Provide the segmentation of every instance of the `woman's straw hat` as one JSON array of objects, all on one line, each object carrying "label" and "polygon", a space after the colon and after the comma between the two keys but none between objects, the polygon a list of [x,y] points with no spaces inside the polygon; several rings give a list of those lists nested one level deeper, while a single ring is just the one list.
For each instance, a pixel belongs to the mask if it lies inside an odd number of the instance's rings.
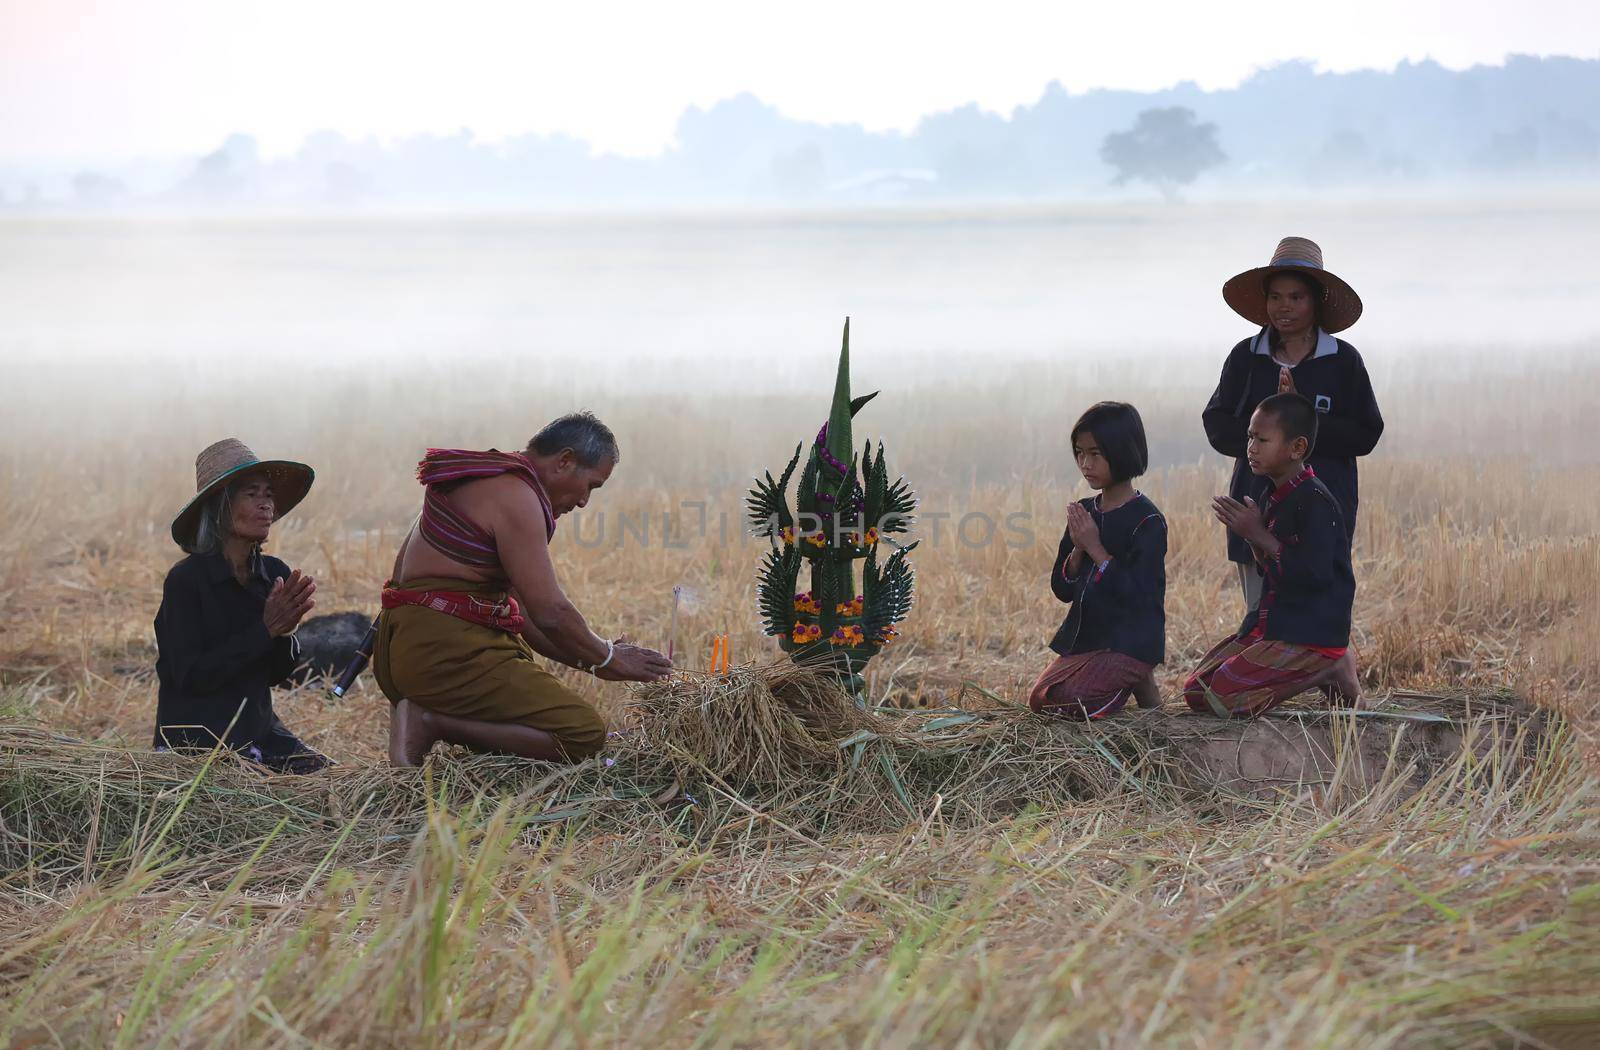
[{"label": "woman's straw hat", "polygon": [[1241,316],[1263,328],[1270,323],[1266,308],[1266,286],[1269,276],[1278,273],[1300,274],[1316,282],[1323,290],[1323,299],[1317,306],[1320,327],[1331,334],[1346,330],[1359,319],[1363,308],[1360,297],[1344,280],[1323,268],[1322,251],[1314,241],[1299,237],[1288,237],[1281,240],[1269,264],[1240,273],[1223,284],[1223,297],[1230,307]]},{"label": "woman's straw hat", "polygon": [[227,438],[210,445],[196,457],[196,495],[175,518],[171,527],[172,539],[185,548],[192,542],[205,500],[230,481],[246,473],[262,473],[271,478],[275,503],[274,521],[281,518],[305,497],[314,479],[314,471],[306,464],[284,460],[261,460],[238,439]]}]

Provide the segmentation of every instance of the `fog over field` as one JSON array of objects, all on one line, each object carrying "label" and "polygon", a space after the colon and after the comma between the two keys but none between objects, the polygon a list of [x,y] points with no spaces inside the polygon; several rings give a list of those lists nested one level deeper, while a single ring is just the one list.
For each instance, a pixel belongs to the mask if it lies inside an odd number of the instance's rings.
[{"label": "fog over field", "polygon": [[1592,338],[1600,271],[1600,194],[1569,193],[1331,203],[1284,198],[1255,205],[1079,205],[923,211],[556,217],[187,219],[13,219],[0,222],[0,361],[10,376],[89,366],[91,376],[174,367],[187,376],[262,374],[261,366],[294,366],[279,378],[338,369],[477,362],[596,388],[639,381],[734,388],[788,378],[826,359],[843,316],[855,317],[862,369],[912,357],[930,364],[972,358],[1144,359],[1193,350],[1209,371],[1248,327],[1221,303],[1220,285],[1232,273],[1266,262],[1280,235],[1298,234],[1320,241],[1329,267],[1356,285],[1368,308],[1348,337],[1379,367],[1479,351],[1548,350]]},{"label": "fog over field", "polygon": [[[866,428],[896,446],[896,466],[925,488],[1032,477],[1080,485],[1062,448],[1069,420],[1095,399],[1128,398],[1146,415],[1154,468],[1223,462],[1207,445],[1198,418],[1227,350],[1252,330],[1220,300],[1222,281],[1266,260],[1282,234],[1311,235],[1365,300],[1366,314],[1345,336],[1364,354],[1389,425],[1376,458],[1420,463],[1485,458],[1532,471],[1600,462],[1585,422],[1600,369],[1593,356],[1600,271],[1600,195],[1528,195],[1335,205],[1279,200],[1255,207],[1167,204],[923,211],[560,217],[8,220],[0,226],[0,383],[11,396],[0,434],[14,453],[45,442],[148,463],[153,484],[179,498],[193,452],[226,432],[282,454],[322,455],[327,477],[368,469],[405,476],[426,445],[516,446],[558,413],[591,407],[614,425],[629,453],[621,480],[737,508],[740,484],[810,432],[831,380],[842,318],[851,316],[856,387],[883,390]],[[343,460],[353,448],[381,448],[380,459]]]}]

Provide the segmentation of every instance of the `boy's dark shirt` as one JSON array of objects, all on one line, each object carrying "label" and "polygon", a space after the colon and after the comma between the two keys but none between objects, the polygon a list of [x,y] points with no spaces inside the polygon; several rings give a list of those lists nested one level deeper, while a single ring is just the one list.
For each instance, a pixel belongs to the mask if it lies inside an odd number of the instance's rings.
[{"label": "boy's dark shirt", "polygon": [[189,556],[172,567],[165,580],[163,598],[155,619],[159,689],[155,746],[211,748],[226,734],[226,745],[239,751],[259,750],[259,760],[268,763],[309,750],[275,717],[269,689],[285,680],[295,668],[299,653],[294,636],[270,637],[263,620],[264,603],[275,579],[290,577],[289,567],[278,559],[258,553],[252,555],[248,584],[240,585],[222,553]]},{"label": "boy's dark shirt", "polygon": [[1264,639],[1325,648],[1348,647],[1355,585],[1351,563],[1350,544],[1337,501],[1313,470],[1297,483],[1286,483],[1284,492],[1273,502],[1273,482],[1264,478],[1253,497],[1262,508],[1268,529],[1283,545],[1278,557],[1261,563],[1264,579],[1261,607],[1246,614],[1237,637],[1244,639],[1264,620]]},{"label": "boy's dark shirt", "polygon": [[[1353,537],[1358,507],[1358,472],[1356,458],[1371,453],[1385,428],[1361,355],[1349,344],[1335,338],[1336,352],[1306,358],[1290,370],[1298,392],[1318,407],[1318,435],[1309,463],[1338,502],[1347,534]],[[1277,393],[1281,366],[1270,354],[1258,352],[1264,334],[1243,340],[1233,348],[1224,364],[1219,383],[1203,413],[1203,423],[1212,448],[1236,459],[1228,494],[1240,501],[1256,484],[1244,455],[1249,419],[1262,400]],[[1231,561],[1249,564],[1255,561],[1249,545],[1229,530],[1227,534],[1228,554]]]},{"label": "boy's dark shirt", "polygon": [[1075,548],[1069,532],[1064,532],[1051,573],[1051,588],[1058,598],[1072,607],[1050,643],[1050,649],[1063,656],[1099,650],[1111,650],[1152,665],[1163,663],[1165,648],[1165,561],[1167,537],[1166,522],[1153,502],[1140,493],[1127,503],[1106,513],[1099,512],[1097,496],[1078,501],[1092,514],[1100,530],[1101,542],[1112,559],[1103,574],[1085,555],[1085,564],[1076,577],[1066,577],[1066,563]]}]

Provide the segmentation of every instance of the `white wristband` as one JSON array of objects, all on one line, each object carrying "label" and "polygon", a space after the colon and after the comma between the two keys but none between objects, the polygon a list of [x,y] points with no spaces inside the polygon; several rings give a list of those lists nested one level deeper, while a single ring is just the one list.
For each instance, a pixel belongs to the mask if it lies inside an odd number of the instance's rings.
[{"label": "white wristband", "polygon": [[591,669],[591,673],[596,672],[608,666],[611,662],[615,654],[615,642],[607,640],[608,652],[605,660],[595,665]]}]

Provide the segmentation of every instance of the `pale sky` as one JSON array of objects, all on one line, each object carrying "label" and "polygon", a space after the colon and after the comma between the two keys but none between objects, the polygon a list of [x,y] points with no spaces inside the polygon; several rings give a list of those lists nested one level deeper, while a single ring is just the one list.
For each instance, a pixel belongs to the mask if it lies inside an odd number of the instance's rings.
[{"label": "pale sky", "polygon": [[385,138],[469,128],[486,141],[531,132],[573,134],[610,153],[652,154],[669,145],[681,110],[750,91],[795,118],[909,130],[921,116],[972,101],[1001,114],[1035,100],[1052,80],[1075,92],[1101,87],[1149,90],[1192,79],[1207,89],[1232,86],[1261,66],[1301,57],[1327,71],[1391,67],[1399,61],[1431,58],[1453,68],[1500,61],[1508,52],[1600,57],[1600,0],[1245,0],[1029,3],[1016,0],[812,0],[780,4],[755,0],[562,0],[411,2],[403,0],[0,0],[0,159],[120,158],[204,152],[235,131],[254,134],[268,156],[292,151],[308,133],[321,129]]}]

